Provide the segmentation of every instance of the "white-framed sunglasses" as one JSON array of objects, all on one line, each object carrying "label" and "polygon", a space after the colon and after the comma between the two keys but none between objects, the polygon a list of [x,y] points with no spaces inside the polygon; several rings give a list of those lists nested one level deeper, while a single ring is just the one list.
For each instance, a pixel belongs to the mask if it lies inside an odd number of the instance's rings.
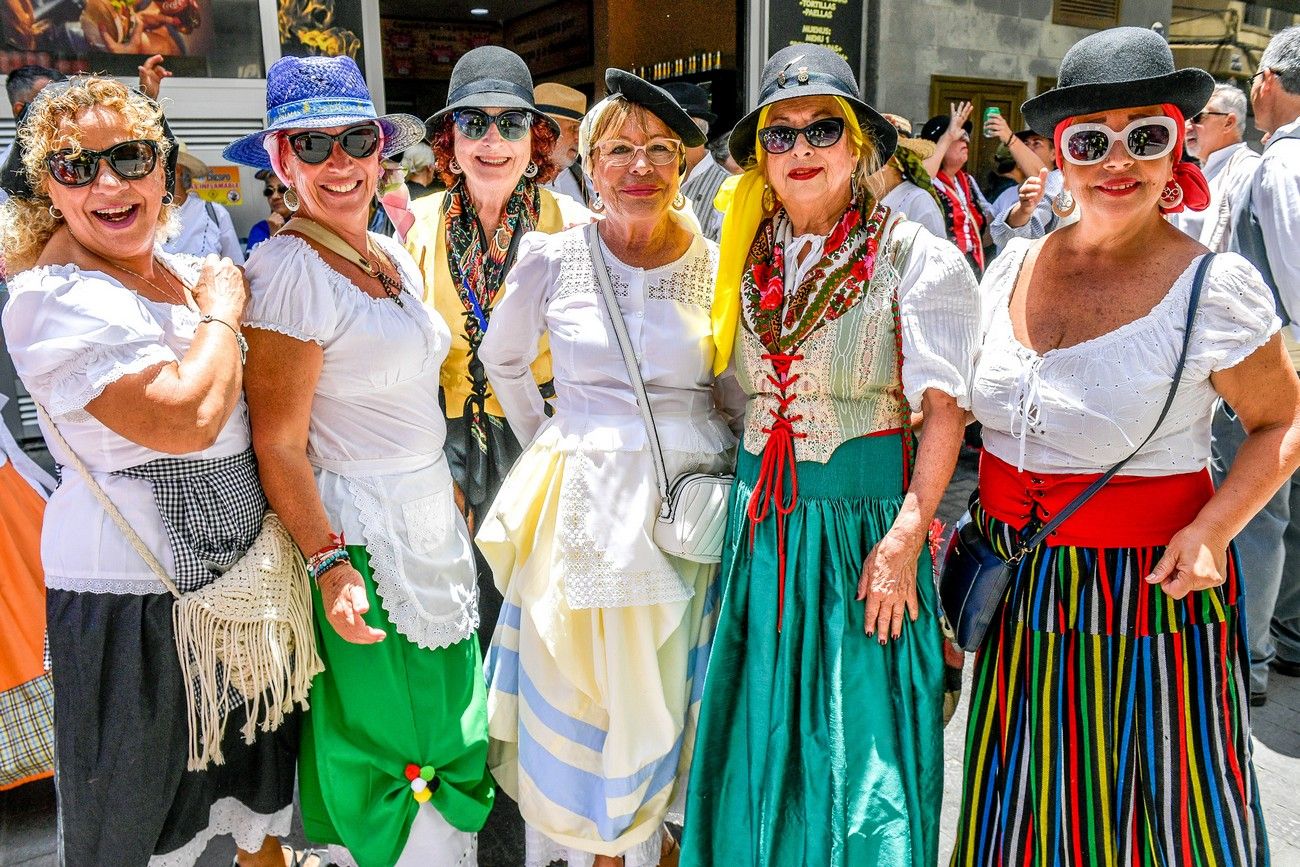
[{"label": "white-framed sunglasses", "polygon": [[1075,165],[1093,165],[1105,160],[1116,141],[1123,142],[1130,155],[1136,160],[1154,160],[1165,156],[1173,150],[1178,138],[1178,124],[1169,116],[1152,116],[1134,120],[1118,133],[1105,124],[1095,123],[1072,124],[1063,131],[1061,139],[1065,158]]}]

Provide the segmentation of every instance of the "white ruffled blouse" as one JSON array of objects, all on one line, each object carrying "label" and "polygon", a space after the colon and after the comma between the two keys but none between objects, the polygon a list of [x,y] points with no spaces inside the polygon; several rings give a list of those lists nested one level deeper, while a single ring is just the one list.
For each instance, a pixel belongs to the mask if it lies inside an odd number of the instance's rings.
[{"label": "white ruffled blouse", "polygon": [[[582,226],[552,235],[531,232],[522,239],[518,259],[493,310],[491,326],[479,351],[492,387],[521,443],[530,444],[516,470],[542,451],[558,450],[566,455],[554,573],[571,608],[656,604],[688,599],[692,592],[650,537],[660,502],[647,433],[613,328],[606,312]],[[697,234],[683,257],[658,268],[644,269],[624,264],[599,242],[652,406],[657,431],[670,480],[687,471],[722,472],[731,470],[735,441],[726,417],[739,415],[743,398],[737,389],[715,388],[711,311],[718,257],[717,245]],[[542,334],[548,334],[556,388],[555,413],[548,419],[529,369]],[[492,510],[525,509],[529,505],[498,500]]]},{"label": "white ruffled blouse", "polygon": [[[984,340],[977,362],[971,401],[974,414],[983,426],[983,444],[993,455],[1025,471],[1046,473],[1099,473],[1126,457],[1152,430],[1166,399],[1181,349],[1191,288],[1200,257],[1193,261],[1148,314],[1096,338],[1039,355],[1015,338],[1007,305],[1031,241],[1015,238],[987,270],[982,284]],[[1210,455],[1210,423],[1217,395],[1210,380],[1211,373],[1234,367],[1261,346],[1280,328],[1271,293],[1253,266],[1240,255],[1220,253],[1209,267],[1196,314],[1183,378],[1169,414],[1154,437],[1124,469],[1125,474],[1149,476],[1194,472],[1206,468]]]},{"label": "white ruffled blouse", "polygon": [[[84,271],[72,264],[36,267],[11,277],[8,286],[11,297],[2,314],[6,341],[18,373],[34,399],[45,405],[65,439],[166,570],[174,572],[172,551],[149,481],[112,475],[118,471],[171,455],[142,446],[115,433],[85,411],[86,406],[117,380],[162,364],[179,362],[188,350],[200,320],[192,308],[144,299],[103,271]],[[97,501],[79,474],[69,468],[48,502],[42,532],[42,560],[48,588],[85,592],[143,594],[168,593]],[[210,448],[181,457],[210,460],[240,454],[250,447],[247,412],[242,400]],[[199,260],[188,255],[170,255],[158,248],[154,254],[189,287],[196,283]],[[41,427],[58,463],[69,465],[42,418]]]},{"label": "white ruffled blouse", "polygon": [[401,634],[423,648],[444,647],[468,637],[478,626],[477,592],[471,545],[465,524],[455,505],[451,476],[443,452],[445,421],[438,402],[439,372],[452,340],[447,325],[423,305],[419,270],[405,250],[389,237],[370,235],[395,262],[402,277],[404,305],[368,295],[325,262],[305,241],[281,234],[257,246],[245,268],[251,294],[244,327],[270,330],[323,347],[323,363],[312,406],[307,449],[327,516],[352,544],[365,543],[377,590],[389,619]]}]

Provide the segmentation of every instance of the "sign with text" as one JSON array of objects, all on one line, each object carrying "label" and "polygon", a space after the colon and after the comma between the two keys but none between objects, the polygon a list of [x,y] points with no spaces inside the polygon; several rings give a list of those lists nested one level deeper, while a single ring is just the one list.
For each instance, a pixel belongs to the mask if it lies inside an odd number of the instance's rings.
[{"label": "sign with text", "polygon": [[221,166],[211,166],[207,175],[193,179],[192,191],[204,200],[227,206],[236,206],[244,204],[240,190],[240,170],[238,166],[225,165]]},{"label": "sign with text", "polygon": [[535,80],[540,81],[544,76],[592,64],[592,12],[589,0],[561,0],[553,4],[510,20],[505,26],[505,44],[523,58]]},{"label": "sign with text", "polygon": [[466,23],[413,21],[400,19],[382,18],[381,25],[384,73],[388,78],[448,79],[455,62],[472,48],[500,41],[500,30],[497,26]]},{"label": "sign with text", "polygon": [[862,75],[862,52],[864,0],[768,0],[768,56],[792,44],[805,43],[819,45],[832,49],[846,60],[860,82]]}]

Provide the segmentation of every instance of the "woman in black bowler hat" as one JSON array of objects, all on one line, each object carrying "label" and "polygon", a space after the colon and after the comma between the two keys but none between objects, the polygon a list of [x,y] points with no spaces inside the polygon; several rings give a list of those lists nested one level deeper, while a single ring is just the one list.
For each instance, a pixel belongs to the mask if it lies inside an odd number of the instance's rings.
[{"label": "woman in black bowler hat", "polygon": [[[1164,219],[1185,207],[1205,209],[1209,191],[1199,169],[1181,160],[1186,119],[1204,109],[1215,82],[1200,69],[1178,69],[1163,38],[1144,28],[1115,28],[1088,36],[1069,49],[1060,65],[1059,86],[1022,106],[1031,129],[1056,141],[1066,193],[1082,211],[1078,221],[1037,240],[1013,239],[987,271],[982,285],[983,339],[972,386],[972,410],[984,427],[978,501],[970,516],[996,551],[1006,557],[1027,527],[1049,521],[1110,468],[1128,457],[1121,470],[1016,564],[976,659],[966,742],[965,777],[953,866],[1011,864],[1263,867],[1270,859],[1251,758],[1247,649],[1240,615],[1242,580],[1230,541],[1300,464],[1300,384],[1280,342],[1272,295],[1253,266],[1235,253],[1213,255]],[[1217,492],[1208,473],[1211,417],[1219,397],[1235,409],[1250,436]],[[1074,206],[1057,200],[1058,214]]]}]

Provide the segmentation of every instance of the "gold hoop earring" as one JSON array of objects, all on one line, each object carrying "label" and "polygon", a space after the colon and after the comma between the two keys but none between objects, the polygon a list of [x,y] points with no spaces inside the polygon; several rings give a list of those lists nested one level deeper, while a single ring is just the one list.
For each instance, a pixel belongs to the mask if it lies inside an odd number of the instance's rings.
[{"label": "gold hoop earring", "polygon": [[761,200],[762,206],[765,211],[770,212],[774,211],[776,207],[776,200],[774,191],[770,185],[765,184]]},{"label": "gold hoop earring", "polygon": [[672,203],[672,207],[676,210],[681,210],[685,208],[686,204],[686,199],[683,193],[679,191],[676,195]]},{"label": "gold hoop earring", "polygon": [[296,191],[291,187],[286,189],[282,197],[283,202],[286,208],[291,212],[296,212],[299,208],[301,203],[300,198]]},{"label": "gold hoop earring", "polygon": [[51,217],[56,220],[62,220],[64,215],[57,207],[52,204],[48,207],[48,211]]}]

